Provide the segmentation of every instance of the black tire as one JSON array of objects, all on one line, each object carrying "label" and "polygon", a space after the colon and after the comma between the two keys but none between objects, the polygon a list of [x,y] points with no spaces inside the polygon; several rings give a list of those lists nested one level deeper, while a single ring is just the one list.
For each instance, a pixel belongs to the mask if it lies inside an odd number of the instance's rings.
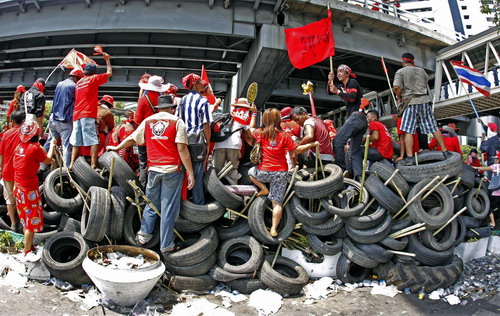
[{"label": "black tire", "polygon": [[345,256],[355,263],[363,267],[368,268],[372,268],[376,267],[379,263],[366,255],[362,250],[355,246],[353,242],[349,238],[345,238],[343,243],[342,252]]},{"label": "black tire", "polygon": [[[478,220],[482,220],[489,215],[490,207],[490,201],[487,193],[483,190],[477,191],[477,189],[473,189],[467,193],[467,197],[466,195],[465,203],[467,207],[466,213],[472,217]],[[480,203],[475,206],[474,200],[478,201]]]},{"label": "black tire", "polygon": [[[291,295],[298,294],[309,281],[309,277],[306,271],[297,263],[287,258],[280,256],[277,257],[275,263],[274,268],[270,265],[276,257],[273,255],[267,255],[261,269],[258,274],[259,279],[266,285],[273,290],[281,294],[287,294]],[[292,275],[286,276],[280,272],[280,266],[287,270]]]},{"label": "black tire", "polygon": [[123,235],[124,239],[132,246],[137,246],[147,248],[153,248],[159,244],[160,240],[160,218],[157,219],[152,239],[144,245],[139,245],[136,241],[136,233],[140,230],[141,222],[136,206],[130,205],[125,212],[124,220]]},{"label": "black tire", "polygon": [[52,223],[56,223],[60,222],[61,219],[64,213],[56,211],[52,211],[48,208],[45,208],[45,206],[43,212],[44,221],[45,223],[49,222]]},{"label": "black tire", "polygon": [[208,180],[207,185],[207,189],[210,194],[214,199],[225,207],[231,209],[235,210],[243,204],[243,197],[239,196],[228,190],[224,184],[218,179],[216,170],[214,168],[210,168],[207,173]]},{"label": "black tire", "polygon": [[175,229],[180,233],[192,233],[201,231],[201,230],[210,225],[209,223],[203,224],[193,222],[183,218],[179,216],[176,220],[175,223]]},{"label": "black tire", "polygon": [[123,233],[125,212],[127,203],[125,190],[119,186],[113,186],[110,191],[111,205],[111,211],[109,227],[108,229],[109,237],[114,240],[118,240],[123,238]]},{"label": "black tire", "polygon": [[241,293],[244,294],[250,294],[259,289],[267,289],[267,287],[260,279],[256,278],[245,278],[241,279],[237,279],[230,281],[226,283],[231,289],[236,290]]},{"label": "black tire", "polygon": [[422,244],[418,238],[417,234],[409,235],[408,252],[416,254],[415,260],[419,262],[424,265],[431,266],[438,266],[448,264],[453,255],[454,248],[452,247],[444,251],[436,251],[427,247]]},{"label": "black tire", "polygon": [[312,226],[321,224],[328,220],[331,214],[322,207],[319,212],[311,212],[301,203],[301,199],[294,195],[289,202],[285,207],[290,214],[292,214],[297,221],[306,225]]},{"label": "black tire", "polygon": [[372,228],[378,225],[385,219],[386,211],[383,207],[380,206],[374,210],[368,209],[366,215],[360,216],[356,216],[343,218],[345,225],[355,229],[359,229],[363,230]]},{"label": "black tire", "polygon": [[208,275],[200,275],[198,276],[172,276],[170,279],[169,286],[173,289],[177,291],[187,290],[196,291],[206,291],[210,290],[216,286],[217,282]]},{"label": "black tire", "polygon": [[[244,236],[224,241],[220,246],[217,257],[217,264],[223,269],[232,273],[247,273],[257,271],[264,260],[264,254],[261,246],[252,236]],[[227,257],[236,250],[240,250],[243,249],[247,250],[251,255],[249,259],[245,263],[238,265],[231,264],[227,261]]]},{"label": "black tire", "polygon": [[308,234],[307,237],[309,244],[311,248],[319,253],[327,256],[331,256],[335,255],[341,251],[343,243],[343,238],[336,238],[332,236],[322,237],[310,234]]},{"label": "black tire", "polygon": [[254,274],[255,273],[247,273],[241,274],[228,272],[217,265],[214,265],[209,271],[208,273],[213,279],[217,281],[226,283],[237,279],[243,279],[252,278]]},{"label": "black tire", "polygon": [[394,220],[392,226],[390,234],[391,233],[397,232],[414,224],[410,217],[405,217],[405,218],[395,221]]},{"label": "black tire", "polygon": [[[337,215],[344,218],[358,215],[364,209],[368,202],[369,198],[368,192],[365,187],[363,190],[363,195],[361,203],[358,203],[359,196],[361,189],[361,184],[355,180],[349,179],[345,179],[341,187],[342,192],[335,194],[331,197],[322,198],[321,201],[322,204],[325,209],[332,214]],[[355,193],[350,193],[354,190]]]},{"label": "black tire", "polygon": [[89,210],[85,205],[82,213],[81,226],[81,234],[86,239],[95,242],[99,242],[103,240],[108,231],[111,213],[111,198],[109,193],[106,189],[98,187],[91,187],[87,193],[91,197],[87,202],[90,208]]},{"label": "black tire", "polygon": [[491,228],[489,227],[478,227],[480,228],[475,228],[473,229],[474,231],[471,229],[467,229],[465,235],[465,239],[467,240],[473,238],[481,239],[482,238],[489,238],[487,237],[491,236]]},{"label": "black tire", "polygon": [[172,265],[180,266],[187,265],[187,266],[196,264],[201,262],[207,259],[217,248],[218,244],[218,240],[216,232],[214,226],[209,226],[200,231],[200,237],[192,244],[185,248],[181,248],[180,250],[169,253],[164,256],[166,262]]},{"label": "black tire", "polygon": [[180,215],[184,218],[196,223],[206,224],[211,223],[223,216],[226,210],[218,201],[214,202],[203,205],[197,205],[188,200],[183,200],[181,206]]},{"label": "black tire", "polygon": [[467,229],[460,215],[458,218],[457,216],[457,230],[458,230],[456,239],[455,240],[453,246],[455,247],[457,246],[464,241]]},{"label": "black tire", "polygon": [[399,239],[394,239],[390,237],[386,237],[386,238],[379,242],[379,244],[380,244],[387,248],[394,250],[400,251],[406,248],[406,247],[408,243],[408,239],[407,237],[397,238]]},{"label": "black tire", "polygon": [[63,215],[60,221],[58,230],[61,231],[68,231],[81,233],[81,222],[66,215]]},{"label": "black tire", "polygon": [[474,229],[479,227],[480,225],[480,221],[472,217],[462,215],[458,217],[462,222],[465,226],[467,228],[472,228]]},{"label": "black tire", "polygon": [[404,265],[410,265],[414,266],[416,265],[420,265],[420,263],[411,257],[407,256],[399,255],[394,255],[392,259],[392,262],[396,263],[400,263]]},{"label": "black tire", "polygon": [[310,234],[320,236],[328,236],[334,234],[339,231],[343,226],[344,228],[344,224],[341,218],[337,216],[337,217],[333,218],[333,217],[328,220],[322,224],[314,226],[310,226],[303,224],[302,226],[302,230],[307,233]]},{"label": "black tire", "polygon": [[476,171],[473,167],[463,163],[462,168],[460,184],[464,186],[469,189],[473,189],[475,181]]},{"label": "black tire", "polygon": [[130,167],[116,152],[112,151],[108,151],[101,155],[98,160],[99,164],[102,168],[106,168],[108,171],[111,169],[112,159],[115,158],[115,162],[113,176],[113,183],[122,187],[125,191],[128,196],[133,197],[135,196],[134,191],[127,181],[130,180],[134,181],[140,186],[137,178],[135,173]]},{"label": "black tire", "polygon": [[384,186],[384,184],[376,175],[372,174],[367,179],[365,183],[366,188],[372,197],[376,199],[379,204],[392,214],[396,214],[405,204],[401,197],[392,191],[388,187]]},{"label": "black tire", "polygon": [[376,244],[356,244],[356,248],[357,247],[365,253],[369,257],[374,260],[375,260],[380,263],[386,263],[390,261],[393,256],[393,254],[384,248]]},{"label": "black tire", "polygon": [[304,199],[314,199],[326,197],[341,189],[343,182],[343,171],[339,166],[332,164],[328,164],[324,166],[325,178],[322,178],[322,172],[319,172],[319,180],[315,181],[308,181],[308,180],[314,172],[314,168],[303,169],[298,171],[296,177],[296,181],[294,184],[294,189],[297,196]]},{"label": "black tire", "polygon": [[92,282],[82,267],[82,263],[89,249],[88,245],[80,234],[76,232],[57,232],[45,242],[42,258],[43,261],[52,276],[63,281],[67,281],[76,286],[86,283],[87,284]]},{"label": "black tire", "polygon": [[239,216],[233,224],[233,220],[222,218],[213,224],[216,230],[219,240],[222,241],[250,234],[250,227],[247,220]]},{"label": "black tire", "polygon": [[[44,190],[43,190],[45,199],[48,204],[53,210],[69,214],[74,214],[80,212],[82,209],[83,203],[83,199],[76,189],[75,190],[69,182],[68,169],[63,167],[62,170],[58,169],[55,169],[48,174],[44,181]],[[61,197],[59,187],[56,191],[56,186],[59,186],[60,178],[60,172],[62,173],[63,183],[63,194]]]},{"label": "black tire", "polygon": [[[267,209],[268,204],[271,203],[266,197],[257,197],[249,207],[248,220],[251,232],[256,239],[265,244],[279,244],[291,235],[295,227],[295,218],[288,212],[286,208],[283,211],[281,221],[278,230],[278,237],[272,237],[266,227],[266,223],[265,219],[268,218],[266,213],[272,214]],[[270,222],[268,225],[271,226]]]},{"label": "black tire", "polygon": [[213,267],[216,262],[217,258],[215,250],[207,259],[193,265],[173,265],[167,262],[165,264],[166,270],[172,273],[177,275],[188,276],[195,276],[205,274]]},{"label": "black tire", "polygon": [[420,235],[423,245],[437,251],[444,251],[454,246],[454,244],[457,238],[458,229],[458,225],[457,220],[453,220],[450,224],[445,227],[437,236],[433,236],[434,231],[430,231],[428,230],[422,231]]},{"label": "black tire", "polygon": [[392,220],[391,215],[387,214],[382,222],[378,225],[372,228],[364,230],[360,230],[347,226],[346,231],[350,238],[359,243],[369,244],[374,243],[381,241],[386,238],[389,234],[391,229]]},{"label": "black tire", "polygon": [[355,263],[343,254],[339,258],[336,268],[336,272],[337,278],[341,280],[344,283],[358,283],[368,278],[371,272],[371,269],[363,267]]},{"label": "black tire", "polygon": [[82,186],[84,190],[88,190],[90,187],[95,186],[104,188],[108,188],[108,181],[98,172],[89,165],[84,157],[80,155],[75,161],[72,170],[75,176],[75,180]]},{"label": "black tire", "polygon": [[[453,215],[453,200],[450,192],[447,187],[442,184],[435,189],[431,195],[437,196],[440,202],[441,211],[436,214],[431,214],[424,209],[421,198],[425,195],[428,190],[415,199],[413,203],[409,205],[408,210],[410,218],[416,223],[425,223],[428,230],[432,230],[437,229],[447,222]],[[427,179],[421,181],[414,185],[408,196],[408,200],[412,199],[416,194],[428,184],[431,180]]]},{"label": "black tire", "polygon": [[[384,160],[375,163],[370,167],[370,171],[375,173],[384,183],[388,180],[396,169],[391,163],[384,159]],[[405,198],[407,196],[410,190],[410,187],[407,182],[402,175],[398,173],[394,176],[392,180],[388,185],[393,191],[393,192],[397,192],[396,187],[399,188]]]},{"label": "black tire", "polygon": [[451,177],[457,176],[462,170],[462,162],[461,155],[455,152],[449,152],[453,155],[450,159],[445,159],[441,151],[432,151],[419,154],[418,159],[419,165],[405,166],[397,165],[397,168],[400,169],[400,173],[408,183],[416,183],[426,179],[432,178],[439,176],[442,178],[447,175]]},{"label": "black tire", "polygon": [[[59,232],[57,231],[59,230],[55,230],[51,231],[46,231],[39,233],[35,233],[33,239],[33,243],[35,246],[43,244],[50,238]],[[6,229],[10,229],[10,227],[8,225]],[[0,221],[3,221],[1,218]],[[0,227],[1,229],[1,225]]]}]

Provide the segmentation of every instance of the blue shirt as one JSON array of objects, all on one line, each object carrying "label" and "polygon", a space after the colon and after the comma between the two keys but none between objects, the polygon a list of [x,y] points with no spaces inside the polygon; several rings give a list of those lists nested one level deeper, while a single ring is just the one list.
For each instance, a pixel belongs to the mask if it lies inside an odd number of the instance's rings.
[{"label": "blue shirt", "polygon": [[[203,131],[203,124],[212,122],[212,114],[207,99],[203,97],[195,91],[191,90],[190,92],[181,99],[179,108],[177,106],[177,116],[181,118],[184,122],[186,126],[187,135],[191,134],[196,133]],[[182,109],[180,112],[180,108]]]},{"label": "blue shirt", "polygon": [[52,108],[52,115],[53,119],[58,121],[65,122],[71,122],[73,117],[73,113],[75,101],[75,89],[76,83],[70,78],[69,78],[58,83],[55,90]]}]

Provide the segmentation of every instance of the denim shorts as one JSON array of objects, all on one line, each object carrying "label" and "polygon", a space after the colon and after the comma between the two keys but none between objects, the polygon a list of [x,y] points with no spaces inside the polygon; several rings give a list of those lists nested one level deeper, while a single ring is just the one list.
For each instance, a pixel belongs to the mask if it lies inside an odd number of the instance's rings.
[{"label": "denim shorts", "polygon": [[85,146],[90,146],[99,144],[99,140],[97,135],[96,118],[82,118],[73,122],[73,128],[70,140],[71,145],[78,147]]}]

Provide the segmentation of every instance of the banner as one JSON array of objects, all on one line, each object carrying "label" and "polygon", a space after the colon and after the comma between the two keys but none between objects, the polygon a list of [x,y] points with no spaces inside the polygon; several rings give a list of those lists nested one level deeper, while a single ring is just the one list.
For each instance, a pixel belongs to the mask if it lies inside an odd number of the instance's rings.
[{"label": "banner", "polygon": [[491,84],[489,80],[485,77],[483,73],[477,70],[464,65],[464,63],[460,61],[450,61],[450,62],[456,73],[460,81],[473,86],[481,93],[486,96],[490,96],[490,92]]},{"label": "banner", "polygon": [[88,63],[93,63],[97,65],[97,63],[93,60],[84,54],[75,50],[73,48],[61,62],[59,65],[70,69],[76,69],[83,70],[83,67]]}]

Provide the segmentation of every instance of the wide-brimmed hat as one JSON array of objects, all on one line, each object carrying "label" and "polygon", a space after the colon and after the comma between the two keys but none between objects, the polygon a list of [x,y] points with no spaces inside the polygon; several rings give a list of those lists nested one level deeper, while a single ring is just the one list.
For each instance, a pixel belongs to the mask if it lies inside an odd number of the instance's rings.
[{"label": "wide-brimmed hat", "polygon": [[40,128],[37,122],[33,120],[29,120],[22,124],[20,128],[20,138],[21,142],[27,142],[35,136],[38,135]]},{"label": "wide-brimmed hat", "polygon": [[160,76],[154,75],[149,78],[147,83],[139,82],[139,84],[138,84],[142,89],[151,91],[162,92],[166,91],[169,87],[168,84],[163,85],[164,79]]},{"label": "wide-brimmed hat", "polygon": [[238,98],[240,99],[236,99],[235,103],[231,104],[231,106],[238,107],[250,108],[252,107],[250,103],[249,103],[247,98]]},{"label": "wide-brimmed hat", "polygon": [[452,128],[448,126],[444,126],[441,128],[443,132],[449,133],[452,137],[456,136],[455,130]]},{"label": "wide-brimmed hat", "polygon": [[174,96],[170,95],[163,95],[158,98],[158,105],[155,106],[156,109],[161,109],[175,106],[177,105],[174,98],[175,98]]}]

